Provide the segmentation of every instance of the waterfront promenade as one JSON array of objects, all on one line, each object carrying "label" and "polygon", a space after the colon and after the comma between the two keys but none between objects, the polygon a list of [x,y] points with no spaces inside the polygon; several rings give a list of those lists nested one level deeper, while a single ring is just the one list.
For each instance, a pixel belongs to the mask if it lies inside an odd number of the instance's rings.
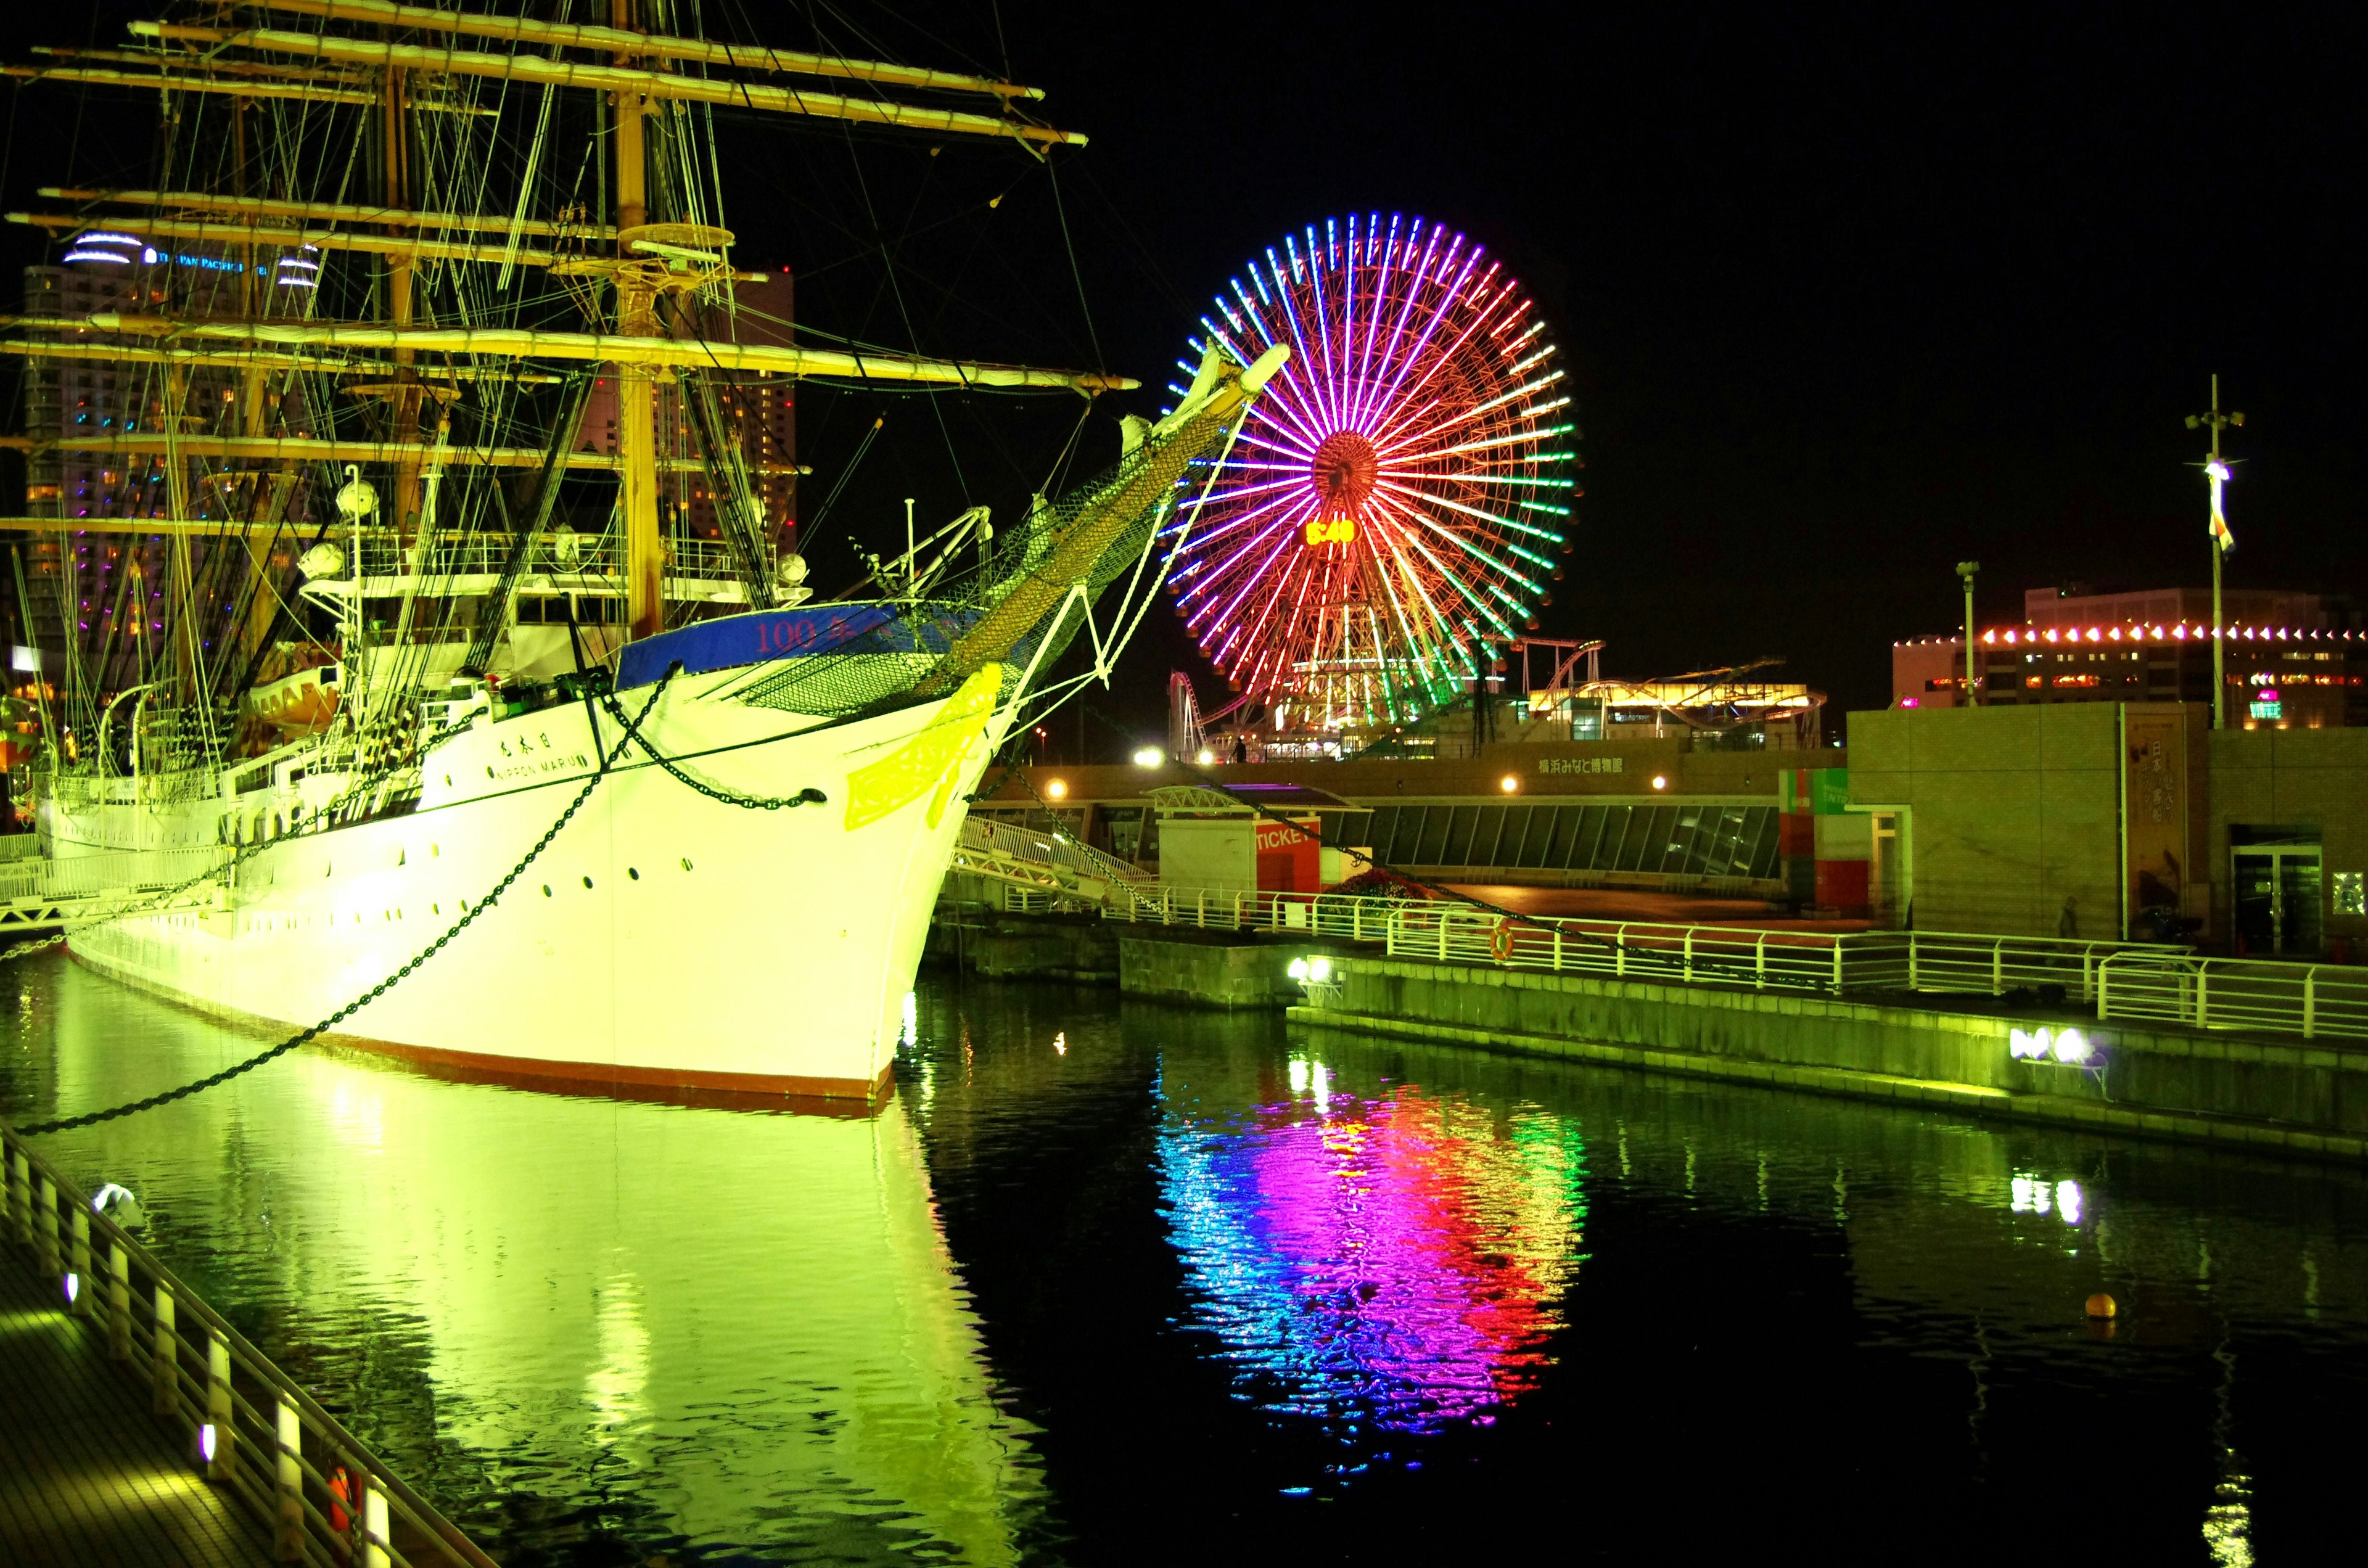
[{"label": "waterfront promenade", "polygon": [[101,1335],[63,1312],[17,1248],[0,1262],[0,1560],[21,1568],[249,1568],[273,1561],[269,1536],[254,1519],[205,1481],[174,1426],[150,1413],[148,1392],[139,1380],[109,1362]]}]

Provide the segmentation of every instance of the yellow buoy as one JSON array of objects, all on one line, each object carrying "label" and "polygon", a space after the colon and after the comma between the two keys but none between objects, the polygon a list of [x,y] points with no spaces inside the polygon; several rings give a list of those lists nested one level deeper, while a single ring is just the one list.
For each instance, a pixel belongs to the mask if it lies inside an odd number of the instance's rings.
[{"label": "yellow buoy", "polygon": [[2087,1316],[2093,1319],[2110,1320],[2115,1318],[2118,1310],[2116,1301],[2109,1294],[2099,1292],[2089,1297],[2085,1304]]}]

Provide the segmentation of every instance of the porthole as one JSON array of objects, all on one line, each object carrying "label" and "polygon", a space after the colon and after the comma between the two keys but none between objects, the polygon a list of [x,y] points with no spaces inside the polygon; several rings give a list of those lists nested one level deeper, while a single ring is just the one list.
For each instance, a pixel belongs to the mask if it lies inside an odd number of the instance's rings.
[{"label": "porthole", "polygon": [[640,880],[640,875],[637,869],[629,867],[628,870],[629,878],[635,881]]},{"label": "porthole", "polygon": [[687,858],[680,859],[680,864],[684,871],[689,872],[693,869],[692,862]]},{"label": "porthole", "polygon": [[583,886],[587,890],[591,890],[594,886],[593,879],[586,875],[582,878]]},{"label": "porthole", "polygon": [[542,895],[548,898],[552,896],[552,890],[549,884],[543,884],[541,888]]},{"label": "porthole", "polygon": [[440,916],[440,903],[435,903],[431,904],[431,913]]}]

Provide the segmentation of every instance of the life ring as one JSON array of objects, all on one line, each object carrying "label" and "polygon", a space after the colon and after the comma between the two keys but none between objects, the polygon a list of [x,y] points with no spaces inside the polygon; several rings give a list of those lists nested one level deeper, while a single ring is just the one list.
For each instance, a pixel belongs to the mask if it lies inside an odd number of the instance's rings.
[{"label": "life ring", "polygon": [[1514,927],[1510,921],[1500,919],[1492,931],[1490,940],[1492,955],[1497,962],[1508,961],[1513,950],[1514,937]]}]

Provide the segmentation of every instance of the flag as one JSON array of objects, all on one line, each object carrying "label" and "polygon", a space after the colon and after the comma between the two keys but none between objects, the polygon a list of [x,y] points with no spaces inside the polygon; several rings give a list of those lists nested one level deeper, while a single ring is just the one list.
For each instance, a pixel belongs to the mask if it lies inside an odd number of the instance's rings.
[{"label": "flag", "polygon": [[2223,506],[2224,484],[2231,475],[2225,464],[2215,458],[2204,465],[2211,487],[2211,517],[2208,532],[2224,555],[2234,549],[2233,535],[2226,520]]}]

